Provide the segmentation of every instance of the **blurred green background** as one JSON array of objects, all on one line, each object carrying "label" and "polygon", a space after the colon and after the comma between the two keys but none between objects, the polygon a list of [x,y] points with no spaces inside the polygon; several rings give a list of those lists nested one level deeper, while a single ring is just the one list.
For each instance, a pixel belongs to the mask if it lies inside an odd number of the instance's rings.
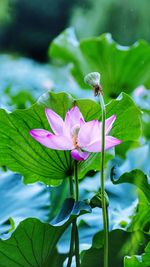
[{"label": "blurred green background", "polygon": [[48,60],[47,52],[49,44],[55,36],[56,36],[64,29],[69,26],[73,26],[79,39],[86,37],[97,36],[105,32],[110,32],[115,40],[121,44],[128,45],[141,38],[150,41],[150,35],[149,31],[150,27],[150,15],[149,17],[150,4],[149,0],[99,0],[71,0],[42,0],[44,1],[36,0],[0,0],[0,50],[4,52],[11,52],[27,56],[39,61],[44,62]]}]

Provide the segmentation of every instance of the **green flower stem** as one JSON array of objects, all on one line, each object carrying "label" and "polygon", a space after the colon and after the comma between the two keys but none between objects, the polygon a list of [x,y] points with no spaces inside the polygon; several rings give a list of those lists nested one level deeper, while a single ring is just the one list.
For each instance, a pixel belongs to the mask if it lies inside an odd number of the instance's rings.
[{"label": "green flower stem", "polygon": [[80,260],[79,245],[79,237],[77,224],[75,223],[76,230],[75,233],[75,247],[76,261],[76,267],[80,267]]},{"label": "green flower stem", "polygon": [[75,221],[73,221],[72,226],[71,234],[70,247],[69,253],[68,262],[66,267],[71,267],[72,259],[74,252],[74,246],[76,231],[76,225]]},{"label": "green flower stem", "polygon": [[[79,238],[77,224],[77,220],[75,219],[72,223],[71,238],[70,243],[70,247],[68,260],[67,265],[66,267],[70,267],[72,262],[72,258],[74,253],[74,243],[75,245],[75,253],[76,263],[76,267],[80,267],[80,262],[79,245]],[[76,202],[79,201],[79,193],[78,172],[78,168],[77,161],[74,161],[74,173],[75,191],[75,200]],[[73,182],[72,177],[69,178],[70,190],[70,197],[74,197]]]},{"label": "green flower stem", "polygon": [[[75,218],[75,230],[76,228],[75,235],[75,251],[76,263],[76,267],[80,267],[80,261],[79,246],[79,238],[77,225],[77,221]],[[79,201],[79,189],[78,174],[78,167],[76,159],[74,162],[74,171],[75,187],[75,198],[76,202]]]},{"label": "green flower stem", "polygon": [[102,208],[103,221],[104,235],[104,267],[108,267],[108,234],[109,230],[108,215],[106,202],[105,195],[105,188],[104,184],[105,182],[104,173],[104,169],[105,151],[105,125],[106,113],[105,106],[102,94],[100,92],[99,97],[100,103],[102,111],[102,141],[101,158],[101,164],[100,168],[101,172],[100,174],[101,190]]},{"label": "green flower stem", "polygon": [[[66,267],[71,267],[73,254],[74,254],[74,245],[75,241],[76,225],[74,221],[73,220],[72,225],[71,233],[70,246],[68,260]],[[74,198],[73,182],[73,179],[70,175],[69,180],[70,196],[70,198]]]},{"label": "green flower stem", "polygon": [[69,183],[70,193],[70,198],[74,198],[74,194],[73,183],[73,179],[70,175],[69,179]]},{"label": "green flower stem", "polygon": [[76,159],[74,162],[74,174],[75,188],[75,198],[76,202],[79,201],[79,192],[78,177],[78,167]]},{"label": "green flower stem", "polygon": [[108,218],[107,205],[105,197],[104,174],[104,170],[105,150],[105,125],[106,113],[104,101],[103,96],[103,92],[102,88],[100,84],[100,73],[96,72],[92,72],[88,74],[84,77],[84,79],[85,83],[92,87],[94,92],[94,96],[99,96],[100,103],[102,111],[102,134],[101,139],[102,139],[101,158],[101,164],[100,168],[101,172],[100,174],[101,192],[100,190],[102,205],[103,225],[104,231],[104,267],[108,267],[108,239],[109,225]]}]

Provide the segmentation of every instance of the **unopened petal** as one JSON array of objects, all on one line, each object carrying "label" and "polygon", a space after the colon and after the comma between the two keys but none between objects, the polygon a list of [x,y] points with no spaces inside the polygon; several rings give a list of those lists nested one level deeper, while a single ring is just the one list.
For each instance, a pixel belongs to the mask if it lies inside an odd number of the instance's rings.
[{"label": "unopened petal", "polygon": [[72,158],[78,161],[83,161],[87,159],[89,155],[89,153],[87,152],[82,151],[79,149],[75,149],[71,151],[71,154]]},{"label": "unopened petal", "polygon": [[78,140],[78,144],[80,148],[84,147],[88,145],[92,142],[100,139],[101,133],[101,126],[99,122],[100,121],[94,120],[92,121],[87,122],[83,124],[82,123],[80,130],[79,129]]},{"label": "unopened petal", "polygon": [[41,144],[45,146],[46,147],[57,150],[70,150],[74,147],[72,142],[69,141],[67,137],[59,135],[56,136],[49,132],[45,130],[39,129],[32,129],[34,130],[30,130],[30,135],[37,141]]},{"label": "unopened petal", "polygon": [[106,118],[105,125],[105,135],[107,135],[110,131],[112,129],[113,123],[114,123],[116,119],[116,115],[112,115],[112,116],[107,119]]},{"label": "unopened petal", "polygon": [[45,113],[51,128],[55,134],[62,134],[63,130],[63,125],[64,123],[62,118],[56,113],[52,110],[48,108],[46,108],[45,111]]},{"label": "unopened petal", "polygon": [[73,108],[69,110],[66,114],[65,121],[65,127],[69,129],[70,129],[74,126],[76,125],[80,125],[82,119],[83,122],[84,120],[83,116],[82,114],[77,106],[74,106]]}]

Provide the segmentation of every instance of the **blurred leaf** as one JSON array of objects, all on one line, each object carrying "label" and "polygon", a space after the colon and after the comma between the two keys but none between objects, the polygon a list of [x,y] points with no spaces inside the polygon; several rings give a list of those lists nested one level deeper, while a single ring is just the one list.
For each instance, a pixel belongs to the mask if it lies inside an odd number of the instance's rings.
[{"label": "blurred leaf", "polygon": [[[126,243],[126,241],[128,245],[128,241],[131,240],[131,239],[134,234],[135,233],[129,233],[122,230],[114,230],[109,233],[109,267],[115,266],[116,267],[122,267],[123,265],[123,259],[127,252],[130,248]],[[103,266],[103,232],[100,232],[95,235],[93,239],[93,243],[91,248],[82,252],[81,256],[82,258],[81,267],[91,267]],[[141,239],[137,245],[140,250],[141,250],[144,242],[142,243],[141,244]],[[131,251],[133,249],[134,243],[132,243]],[[130,255],[133,252],[129,252]],[[136,244],[137,240],[135,240]]]},{"label": "blurred leaf", "polygon": [[22,179],[21,175],[16,174],[9,172],[4,173],[0,173],[0,201],[3,205],[0,205],[0,223],[1,227],[0,234],[5,233],[11,229],[14,225],[13,224],[17,225],[20,221],[30,216],[35,217],[44,221],[48,221],[49,217],[49,213],[50,195],[49,190],[43,185],[39,184],[29,185],[25,185],[22,183]]},{"label": "blurred leaf", "polygon": [[[101,192],[97,192],[90,200],[90,206],[93,208],[97,207],[102,208],[102,196]],[[109,204],[109,199],[107,194],[105,190],[104,194],[107,208],[108,208]]]},{"label": "blurred leaf", "polygon": [[[5,240],[0,240],[0,245],[1,265],[4,267],[13,266],[17,267],[22,266],[26,267],[30,266],[38,267],[40,266],[49,267],[51,263],[51,259],[53,259],[54,254],[56,251],[56,245],[59,239],[66,229],[70,224],[74,218],[78,217],[79,215],[90,211],[89,205],[84,202],[76,202],[76,203],[72,200],[68,200],[64,204],[61,211],[61,217],[59,214],[53,221],[54,223],[49,224],[43,223],[38,220],[33,218],[29,218],[21,222],[15,231],[9,239]],[[57,226],[59,225],[61,222],[61,226]],[[54,224],[57,224],[55,227]]]},{"label": "blurred leaf", "polygon": [[50,266],[55,267],[59,267],[57,266],[62,267],[64,266],[63,264],[66,258],[67,258],[67,254],[61,254],[56,250],[58,249],[54,250],[52,255],[50,257],[50,261],[49,259],[50,263]]},{"label": "blurred leaf", "polygon": [[142,115],[142,122],[143,134],[149,141],[150,139],[150,111],[146,111],[148,112],[144,112]]},{"label": "blurred leaf", "polygon": [[[91,170],[91,166],[92,166],[92,170],[96,171],[95,172],[99,170],[100,168],[100,153],[92,153],[90,157],[85,161],[80,162],[79,165],[79,179],[85,176],[88,172],[89,171]],[[113,158],[115,154],[114,149],[110,149],[112,150],[107,151],[105,155],[105,164],[106,166],[107,162]]]},{"label": "blurred leaf", "polygon": [[31,93],[26,90],[22,90],[14,95],[14,93],[12,96],[11,92],[10,87],[6,87],[8,88],[5,88],[4,92],[9,98],[9,103],[7,103],[11,106],[15,106],[16,109],[23,109],[30,105],[34,103],[34,99]]},{"label": "blurred leaf", "polygon": [[9,216],[10,226],[10,230],[9,228],[8,232],[13,232],[11,231],[15,230],[15,224],[14,220],[10,217]]},{"label": "blurred leaf", "polygon": [[[37,99],[41,94],[48,90],[52,89],[53,84],[52,80],[51,75],[54,71],[52,67],[45,64],[40,64],[28,58],[18,57],[14,55],[6,54],[0,54],[0,65],[1,73],[0,71],[1,90],[1,94],[0,105],[8,106],[12,105],[18,108],[18,100],[20,103],[19,94],[22,98],[22,91],[25,96],[24,103],[23,103],[27,108],[29,105],[29,103],[26,103],[26,99],[30,100],[30,102]],[[21,102],[23,102],[23,98],[22,100]]]},{"label": "blurred leaf", "polygon": [[129,257],[130,256],[126,256],[124,260],[124,267],[149,267],[150,265],[150,241],[145,249],[145,253],[144,253],[141,255],[137,255]]},{"label": "blurred leaf", "polygon": [[[139,108],[143,111],[142,114],[142,125],[144,136],[148,139],[150,139],[150,90],[145,90],[147,89],[143,86],[139,86],[133,93],[133,97],[135,101],[135,102]],[[150,82],[149,85],[150,87]]]},{"label": "blurred leaf", "polygon": [[148,178],[142,171],[137,169],[130,172],[127,172],[121,175],[119,173],[119,168],[117,168],[113,167],[111,171],[111,180],[115,185],[124,183],[128,183],[132,184],[136,186],[141,190],[138,195],[139,199],[139,202],[133,213],[130,217],[131,220],[127,227],[128,231],[135,231],[140,230],[145,232],[149,232],[150,230],[150,186]]},{"label": "blurred leaf", "polygon": [[[140,145],[140,147],[136,148],[133,149],[128,151],[126,155],[126,160],[124,160],[121,167],[120,166],[121,172],[121,174],[128,171],[129,172],[134,169],[139,169],[143,171],[143,172],[149,176],[150,174],[150,167],[149,163],[150,153],[150,142],[146,142],[144,145]],[[142,154],[142,158],[141,156]]]},{"label": "blurred leaf", "polygon": [[150,185],[148,181],[148,177],[140,170],[136,169],[131,171],[132,172],[125,173],[120,176],[119,169],[120,168],[113,167],[111,170],[111,182],[112,180],[113,184],[128,183],[130,183],[136,185],[144,194],[149,202],[150,202]]},{"label": "blurred leaf", "polygon": [[68,66],[61,67],[57,67],[49,64],[44,64],[38,63],[31,59],[8,54],[0,54],[0,68],[1,70],[0,75],[1,87],[0,91],[1,95],[0,102],[0,106],[5,107],[12,111],[17,108],[28,108],[33,102],[33,100],[36,101],[40,95],[53,89],[58,92],[62,91],[62,84],[66,92],[70,92],[70,87],[72,95],[81,95],[82,93],[77,84],[71,77]]},{"label": "blurred leaf", "polygon": [[136,88],[132,95],[133,95],[134,100],[137,105],[141,110],[146,111],[144,112],[150,111],[150,90],[147,90],[144,86],[140,86]]},{"label": "blurred leaf", "polygon": [[125,142],[121,144],[115,148],[116,154],[120,156],[122,159],[126,159],[126,155],[129,149],[130,152],[132,150],[130,149],[139,148],[140,145],[138,141],[127,141],[129,142]]},{"label": "blurred leaf", "polygon": [[149,44],[144,41],[137,42],[130,47],[122,46],[116,43],[112,38],[110,34],[104,34],[99,37],[96,37],[85,39],[80,42],[77,39],[73,30],[69,28],[55,38],[50,47],[49,53],[50,57],[55,58],[62,60],[66,63],[72,63],[71,72],[73,76],[81,86],[81,87],[86,88],[82,78],[89,72],[97,71],[101,73],[101,83],[106,95],[114,98],[122,91],[129,93],[135,88],[139,85],[144,84],[148,81],[150,74],[150,48]]},{"label": "blurred leaf", "polygon": [[68,198],[67,200],[66,198],[59,212],[55,218],[51,221],[51,224],[54,225],[60,226],[64,224],[70,217],[71,215],[76,216],[78,216],[87,212],[89,212],[89,214],[92,210],[90,206],[85,201],[81,201],[75,202],[76,201],[72,198]]},{"label": "blurred leaf", "polygon": [[140,230],[142,231],[150,234],[150,204],[145,196],[145,195],[140,193],[138,197],[139,199],[138,205],[137,206],[134,212],[131,217],[131,221],[129,225],[128,226],[128,230],[131,231],[135,231]]},{"label": "blurred leaf", "polygon": [[[17,110],[11,113],[7,113],[4,109],[0,109],[0,121],[1,125],[0,138],[0,165],[5,166],[24,175],[25,181],[27,183],[32,183],[40,180],[46,184],[55,186],[60,184],[64,178],[71,176],[73,173],[73,160],[71,159],[69,151],[59,151],[46,148],[34,140],[29,134],[29,129],[40,128],[49,130],[50,128],[44,112],[46,106],[52,109],[64,118],[66,113],[73,105],[77,105],[80,109],[86,121],[100,118],[101,111],[99,104],[91,100],[82,99],[78,100],[73,99],[69,94],[61,93],[57,94],[48,92],[50,93],[43,95],[39,100],[39,101],[30,108],[25,110]],[[111,132],[113,136],[123,141],[136,140],[139,136],[141,132],[140,117],[140,112],[130,97],[124,93],[119,96],[118,100],[113,100],[108,104],[106,105],[107,115],[109,117],[115,113],[117,117]],[[91,154],[88,160],[80,163],[80,169],[79,177],[82,178],[85,174],[84,170],[88,171],[94,169],[99,170],[99,160],[95,161],[95,157],[99,157],[98,152],[97,155],[91,153]]]},{"label": "blurred leaf", "polygon": [[65,199],[68,195],[69,191],[69,183],[68,179],[65,179],[60,186],[54,187],[53,186],[50,194],[50,203],[51,201],[50,210],[50,214],[49,216],[50,220],[55,217],[58,213]]}]

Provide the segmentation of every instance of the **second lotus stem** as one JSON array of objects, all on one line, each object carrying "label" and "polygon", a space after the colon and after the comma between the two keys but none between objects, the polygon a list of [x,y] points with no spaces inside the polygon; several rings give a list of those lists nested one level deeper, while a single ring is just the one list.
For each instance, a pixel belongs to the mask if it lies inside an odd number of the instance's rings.
[{"label": "second lotus stem", "polygon": [[108,237],[109,229],[108,220],[107,205],[105,195],[105,183],[104,170],[105,152],[105,127],[106,111],[104,102],[102,94],[100,92],[99,97],[100,103],[102,111],[102,140],[101,155],[101,159],[100,174],[101,192],[102,209],[103,219],[104,237],[104,267],[108,267]]}]

